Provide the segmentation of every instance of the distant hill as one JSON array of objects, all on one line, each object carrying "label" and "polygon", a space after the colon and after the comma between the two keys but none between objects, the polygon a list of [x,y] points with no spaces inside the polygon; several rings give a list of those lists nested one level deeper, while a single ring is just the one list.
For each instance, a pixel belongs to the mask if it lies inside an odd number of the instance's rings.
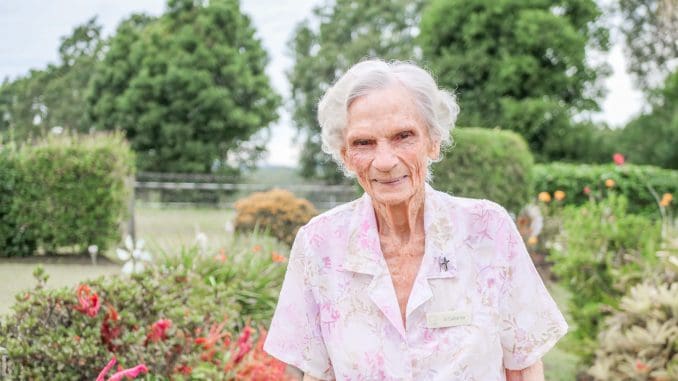
[{"label": "distant hill", "polygon": [[275,184],[279,185],[292,184],[310,184],[312,182],[300,176],[296,168],[281,166],[269,165],[260,167],[250,172],[243,174],[242,182],[246,183],[267,184]]}]

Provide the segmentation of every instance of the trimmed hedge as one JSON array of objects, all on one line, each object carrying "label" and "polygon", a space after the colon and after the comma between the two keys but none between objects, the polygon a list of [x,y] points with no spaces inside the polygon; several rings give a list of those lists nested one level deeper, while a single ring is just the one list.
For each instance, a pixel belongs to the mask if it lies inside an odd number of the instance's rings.
[{"label": "trimmed hedge", "polygon": [[18,177],[16,152],[12,147],[0,146],[0,256],[11,256],[20,255],[23,253],[32,253],[36,248],[36,244],[35,239],[31,237],[25,226],[20,226],[14,217],[14,196],[17,192]]},{"label": "trimmed hedge", "polygon": [[445,156],[442,161],[433,165],[433,179],[432,184],[434,188],[458,196],[489,199],[498,203],[513,212],[517,212],[532,198],[531,175],[533,164],[533,158],[524,139],[514,132],[502,130],[493,130],[481,128],[456,128],[453,133],[455,145]]},{"label": "trimmed hedge", "polygon": [[134,156],[121,134],[78,137],[71,136],[51,137],[42,142],[5,153],[0,161],[3,184],[0,192],[0,218],[5,226],[10,226],[9,230],[0,230],[0,256],[32,255],[37,247],[46,253],[69,252],[84,252],[89,245],[96,245],[102,251],[120,238],[119,225],[126,215],[130,189],[128,182],[134,172]]},{"label": "trimmed hedge", "polygon": [[[632,213],[659,216],[658,200],[656,200],[650,191],[650,186],[660,198],[665,193],[676,195],[678,191],[678,171],[650,166],[643,166],[628,164],[617,166],[613,164],[603,165],[592,165],[560,163],[536,164],[533,170],[534,185],[536,192],[547,192],[552,193],[557,190],[564,191],[567,196],[562,202],[567,205],[582,205],[589,199],[589,195],[585,194],[584,189],[588,187],[592,195],[601,198],[610,192],[624,195],[628,201],[628,211]],[[675,215],[677,202],[672,202],[667,206]],[[614,186],[608,188],[604,182],[609,179],[614,180]]]}]

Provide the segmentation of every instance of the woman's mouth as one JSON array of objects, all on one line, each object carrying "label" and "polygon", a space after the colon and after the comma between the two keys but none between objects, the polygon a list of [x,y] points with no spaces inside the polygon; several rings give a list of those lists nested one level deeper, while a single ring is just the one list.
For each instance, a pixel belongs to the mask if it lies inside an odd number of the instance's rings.
[{"label": "woman's mouth", "polygon": [[381,179],[375,179],[374,181],[378,182],[379,184],[388,185],[394,185],[398,184],[403,180],[409,176],[405,175],[403,176],[391,179],[379,180]]}]

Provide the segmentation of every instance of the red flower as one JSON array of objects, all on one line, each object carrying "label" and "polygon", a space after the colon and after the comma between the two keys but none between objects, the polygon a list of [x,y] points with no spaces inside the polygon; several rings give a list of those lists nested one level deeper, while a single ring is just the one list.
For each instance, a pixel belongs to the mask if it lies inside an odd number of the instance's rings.
[{"label": "red flower", "polygon": [[589,187],[587,186],[585,186],[583,190],[583,193],[587,195],[590,194],[591,191]]},{"label": "red flower", "polygon": [[238,351],[233,361],[236,364],[240,362],[248,352],[252,349],[251,338],[252,329],[249,324],[245,326],[243,331],[237,342]]},{"label": "red flower", "polygon": [[79,305],[74,307],[78,311],[92,317],[96,316],[100,307],[100,301],[98,295],[90,289],[88,285],[82,284],[77,289],[77,294]]},{"label": "red flower", "polygon": [[635,369],[637,373],[646,373],[650,370],[648,365],[645,363],[639,360],[636,361]]},{"label": "red flower", "polygon": [[620,166],[624,164],[625,162],[625,157],[621,154],[619,153],[615,153],[613,156],[613,160],[617,166]]},{"label": "red flower", "polygon": [[149,342],[156,342],[161,341],[167,339],[166,331],[172,326],[171,320],[167,319],[161,319],[152,324],[151,329],[147,336],[146,340],[145,345]]},{"label": "red flower", "polygon": [[207,337],[200,337],[195,339],[195,344],[201,344],[205,350],[210,349],[216,344],[219,340],[228,335],[228,333],[221,333],[226,323],[222,322],[221,324],[217,325],[218,324],[213,324]]},{"label": "red flower", "polygon": [[118,313],[112,305],[108,304],[107,307],[107,312],[102,323],[100,331],[101,339],[104,344],[108,349],[109,351],[114,352],[117,350],[117,346],[113,345],[113,341],[119,337],[121,333],[121,327],[118,322],[119,318]]},{"label": "red flower", "polygon": [[175,368],[175,373],[179,373],[185,375],[190,375],[192,372],[192,367],[189,366],[184,364],[185,365],[181,365]]},{"label": "red flower", "polygon": [[[112,375],[107,381],[121,381],[124,377],[135,378],[140,374],[148,372],[148,368],[144,364],[140,364],[132,368],[122,370]],[[109,362],[103,369],[96,379],[96,381],[104,381],[106,375],[115,364],[117,359],[114,356]]]}]

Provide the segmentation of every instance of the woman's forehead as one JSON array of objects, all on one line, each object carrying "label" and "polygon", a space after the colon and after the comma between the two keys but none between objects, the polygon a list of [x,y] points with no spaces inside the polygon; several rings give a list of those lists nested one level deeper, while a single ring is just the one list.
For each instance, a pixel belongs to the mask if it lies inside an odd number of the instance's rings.
[{"label": "woman's forehead", "polygon": [[387,88],[376,90],[358,98],[349,106],[347,114],[347,136],[360,131],[368,132],[378,129],[419,128],[424,127],[423,119],[409,92],[400,86],[393,86]]}]

